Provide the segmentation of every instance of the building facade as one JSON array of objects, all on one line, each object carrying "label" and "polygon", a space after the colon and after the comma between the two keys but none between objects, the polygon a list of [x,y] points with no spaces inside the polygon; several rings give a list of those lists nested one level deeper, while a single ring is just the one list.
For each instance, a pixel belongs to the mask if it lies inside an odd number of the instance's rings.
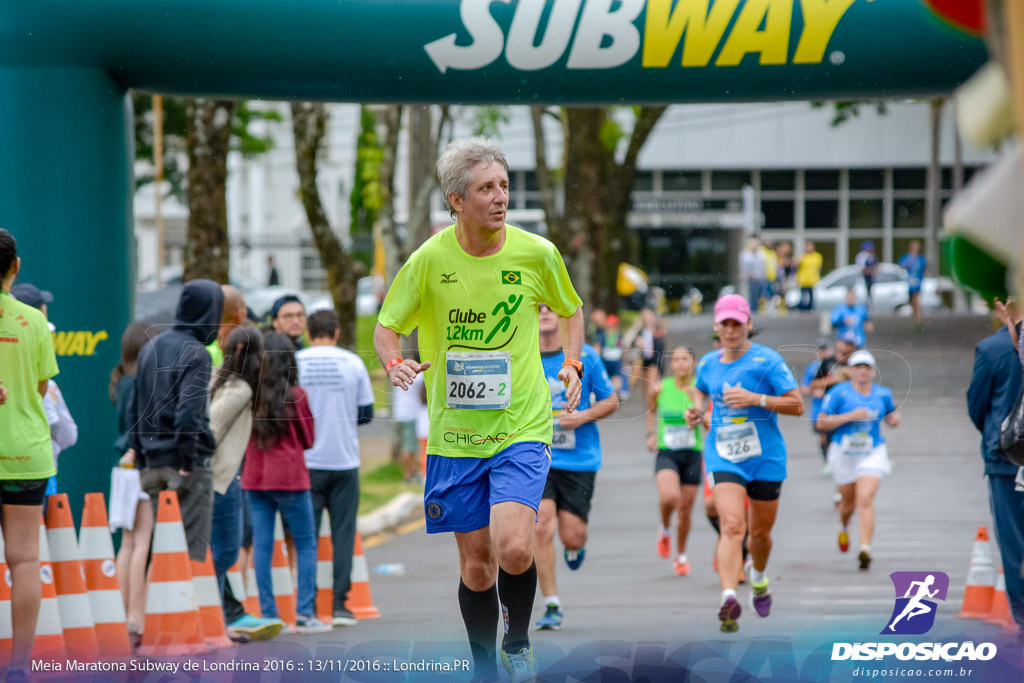
[{"label": "building facade", "polygon": [[[852,262],[863,241],[872,240],[881,261],[896,261],[912,239],[929,240],[925,214],[927,169],[931,155],[930,105],[926,102],[887,102],[884,114],[871,105],[862,106],[859,116],[834,127],[832,105],[815,107],[805,101],[761,104],[681,105],[668,108],[640,154],[629,224],[639,238],[636,264],[673,295],[695,286],[712,295],[723,285],[737,282],[737,257],[745,234],[751,231],[768,241],[791,243],[797,255],[811,239],[823,255],[825,272]],[[291,128],[286,105],[267,103],[285,115],[285,122],[259,122],[276,141],[273,150],[252,160],[233,154],[229,161],[228,214],[234,270],[254,281],[267,281],[267,256],[273,255],[284,286],[305,290],[322,289],[323,272],[298,196]],[[350,238],[348,195],[352,188],[359,117],[358,105],[332,105],[330,125],[322,154],[318,184],[329,217],[343,243],[367,251],[366,237]],[[510,106],[497,136],[509,159],[511,192],[509,222],[544,233],[544,225],[534,167],[534,138],[528,110]],[[943,203],[953,194],[956,141],[950,108],[946,106],[939,135]],[[396,219],[404,222],[409,200],[409,139],[404,130],[399,142],[396,178]],[[961,157],[964,179],[994,158],[993,152],[964,146]],[[471,108],[453,108],[453,136],[469,135],[475,119]],[[557,124],[547,123],[548,159],[562,158]],[[437,222],[448,220],[439,192],[434,193],[431,217]],[[625,107],[619,112],[628,131],[630,114]]]}]

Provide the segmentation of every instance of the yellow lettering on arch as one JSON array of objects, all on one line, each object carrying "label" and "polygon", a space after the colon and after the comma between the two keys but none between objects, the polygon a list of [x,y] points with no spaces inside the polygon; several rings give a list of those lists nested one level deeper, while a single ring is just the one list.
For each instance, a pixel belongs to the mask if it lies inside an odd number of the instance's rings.
[{"label": "yellow lettering on arch", "polygon": [[672,7],[672,0],[648,0],[646,12],[642,67],[647,68],[663,68],[668,65],[685,31],[686,39],[683,48],[682,67],[706,67],[721,40],[726,28],[738,5],[739,0],[716,0],[709,10],[708,5],[709,0],[677,0],[674,11]]},{"label": "yellow lettering on arch", "polygon": [[[786,64],[792,14],[793,0],[748,0],[741,11],[731,32],[716,62],[717,66],[738,66],[745,54],[752,52],[760,52],[759,63],[763,65]],[[765,26],[763,31],[759,30],[763,20]]]},{"label": "yellow lettering on arch", "polygon": [[62,331],[51,333],[53,339],[55,354],[61,356],[66,355],[66,349],[74,333]]},{"label": "yellow lettering on arch", "polygon": [[89,333],[81,332],[68,333],[73,335],[72,341],[68,346],[64,355],[84,355],[86,346],[86,335]]},{"label": "yellow lettering on arch", "polygon": [[104,329],[95,333],[88,332],[86,333],[89,337],[84,355],[90,356],[94,354],[96,347],[100,341],[108,339],[108,334]]},{"label": "yellow lettering on arch", "polygon": [[796,51],[793,58],[793,63],[808,64],[821,62],[828,43],[839,21],[855,0],[801,0],[801,5],[804,25]]}]

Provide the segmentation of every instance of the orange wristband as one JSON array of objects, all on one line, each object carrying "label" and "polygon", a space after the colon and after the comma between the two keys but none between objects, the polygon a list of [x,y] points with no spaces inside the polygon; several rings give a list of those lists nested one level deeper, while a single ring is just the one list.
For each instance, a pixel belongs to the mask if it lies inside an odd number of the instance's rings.
[{"label": "orange wristband", "polygon": [[385,371],[386,373],[394,366],[403,362],[403,359],[399,358],[394,358],[385,365]]}]

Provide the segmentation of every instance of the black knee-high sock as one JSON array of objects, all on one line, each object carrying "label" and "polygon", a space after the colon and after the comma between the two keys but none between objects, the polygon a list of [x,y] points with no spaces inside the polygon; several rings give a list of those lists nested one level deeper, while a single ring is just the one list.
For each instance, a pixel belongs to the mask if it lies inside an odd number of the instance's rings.
[{"label": "black knee-high sock", "polygon": [[707,518],[709,522],[713,527],[718,535],[721,536],[721,530],[720,517],[717,515],[714,516],[708,515]]},{"label": "black knee-high sock", "polygon": [[465,624],[473,658],[476,677],[486,679],[490,673],[496,670],[495,648],[499,607],[496,584],[483,591],[472,591],[461,580],[458,593],[461,612]]},{"label": "black knee-high sock", "polygon": [[508,651],[512,651],[529,645],[529,630],[537,585],[537,573],[536,564],[534,561],[526,571],[518,575],[510,574],[499,568],[497,584],[505,623],[505,634],[502,647]]}]

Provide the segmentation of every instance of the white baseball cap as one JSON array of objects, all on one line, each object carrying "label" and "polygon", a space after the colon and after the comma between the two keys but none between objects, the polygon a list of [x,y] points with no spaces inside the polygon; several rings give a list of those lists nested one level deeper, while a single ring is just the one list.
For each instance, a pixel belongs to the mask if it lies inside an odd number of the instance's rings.
[{"label": "white baseball cap", "polygon": [[867,365],[871,367],[877,367],[874,356],[868,350],[859,350],[851,354],[847,362],[848,366]]}]

